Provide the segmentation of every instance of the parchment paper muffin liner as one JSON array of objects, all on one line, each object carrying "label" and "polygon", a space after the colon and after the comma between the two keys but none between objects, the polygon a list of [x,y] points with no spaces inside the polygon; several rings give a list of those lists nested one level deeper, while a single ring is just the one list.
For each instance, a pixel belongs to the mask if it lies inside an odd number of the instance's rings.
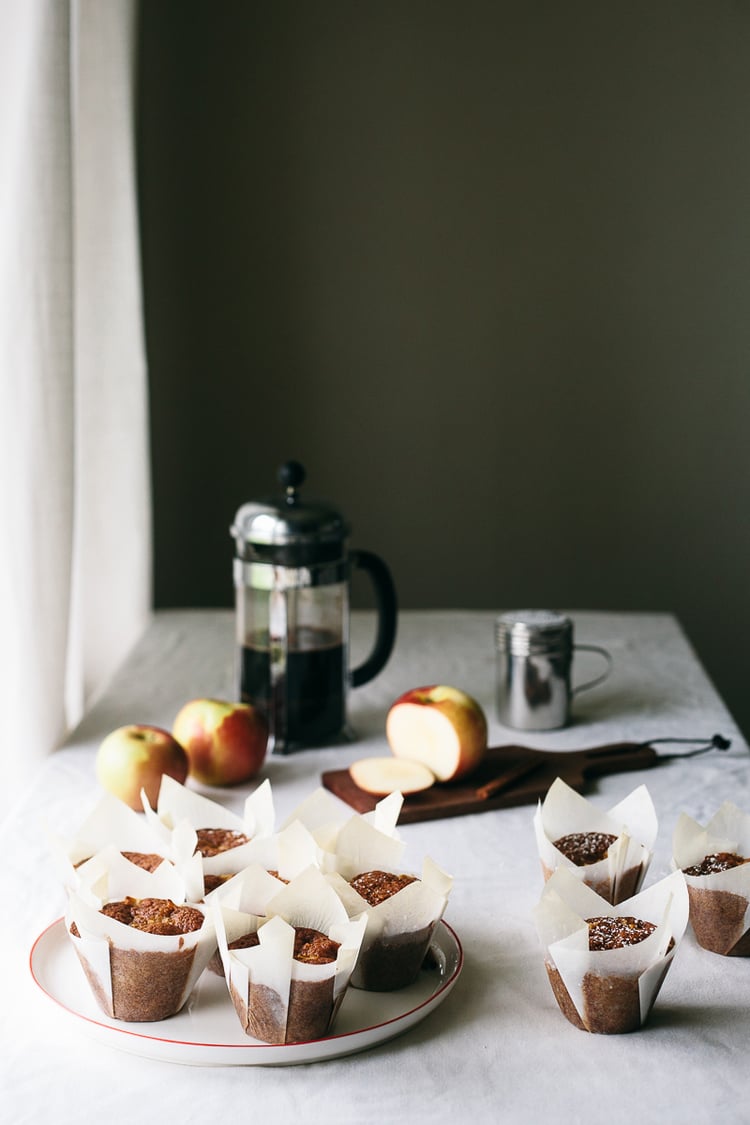
[{"label": "parchment paper muffin liner", "polygon": [[61,881],[67,887],[74,888],[79,885],[81,874],[81,865],[109,845],[115,845],[118,850],[167,857],[163,839],[142,816],[112,794],[107,793],[102,796],[72,837],[65,838],[49,830],[52,858]]},{"label": "parchment paper muffin liner", "polygon": [[[309,866],[320,867],[321,850],[310,832],[298,821],[293,821],[285,827],[269,836],[258,837],[242,848],[250,865],[258,866],[276,874],[280,880],[289,882]],[[239,878],[240,872],[230,882]]]},{"label": "parchment paper muffin liner", "polygon": [[[658,828],[656,812],[647,788],[643,784],[606,812],[600,810],[558,777],[550,787],[543,801],[538,804],[534,819],[536,841],[545,881],[560,867],[566,868],[610,903],[616,904],[634,895],[641,887],[651,861]],[[592,832],[606,833],[616,837],[603,860],[579,867],[555,846],[555,842],[570,834]]]},{"label": "parchment paper muffin liner", "polygon": [[[722,955],[737,956],[750,956],[750,861],[726,870],[699,876],[684,874],[690,901],[690,922],[697,941],[705,949]],[[673,835],[673,862],[680,870],[698,864],[707,856],[726,852],[750,859],[750,817],[731,802],[725,802],[704,828],[686,814],[679,816]]]},{"label": "parchment paper muffin liner", "polygon": [[380,871],[396,874],[405,874],[402,864],[403,842],[388,835],[361,816],[347,822],[339,833],[334,851],[335,870],[328,874],[329,881],[352,917],[364,914],[367,926],[358,960],[352,976],[352,986],[370,991],[391,991],[405,987],[415,981],[426,956],[434,931],[446,908],[453,880],[429,858],[424,859],[420,877],[374,907],[351,886],[350,880],[365,872]]},{"label": "parchment paper muffin liner", "polygon": [[[212,898],[210,906],[215,922],[218,943],[230,996],[245,1033],[263,1042],[279,1044],[301,1042],[322,1038],[330,1032],[349,983],[359,951],[366,923],[364,918],[350,919],[343,905],[318,868],[310,867],[295,878],[264,905],[265,917],[235,910],[229,904],[232,896]],[[305,964],[294,959],[295,926],[314,929],[340,943],[335,961],[324,964]],[[257,932],[259,944],[251,948],[230,950],[231,942],[249,932]]]},{"label": "parchment paper muffin liner", "polygon": [[175,866],[163,863],[153,874],[126,861],[115,847],[97,854],[78,890],[68,891],[66,929],[96,1000],[103,1011],[112,1018],[129,1022],[159,1021],[173,1015],[183,1007],[216,947],[214,923],[204,907],[195,906],[205,917],[199,930],[174,936],[153,934],[136,929],[100,913],[102,905],[129,897],[169,899],[177,905],[185,904],[185,882]]},{"label": "parchment paper muffin liner", "polygon": [[241,817],[214,801],[194,791],[165,775],[162,779],[157,804],[157,810],[153,810],[142,793],[144,812],[149,824],[161,840],[170,858],[176,861],[183,860],[186,837],[177,831],[184,832],[185,824],[196,831],[200,829],[223,829],[244,834],[249,838],[249,842],[203,858],[203,868],[206,875],[236,874],[253,861],[251,845],[255,840],[272,834],[275,826],[275,811],[270,783],[267,779],[247,797]]},{"label": "parchment paper muffin liner", "polygon": [[393,793],[379,801],[371,812],[352,815],[351,810],[338,799],[322,788],[318,788],[296,808],[287,820],[285,826],[297,821],[309,830],[320,849],[318,864],[323,871],[336,871],[338,862],[337,856],[351,849],[348,839],[354,825],[362,823],[371,827],[378,835],[378,839],[392,841],[384,847],[391,848],[394,856],[400,855],[404,847],[397,830],[397,824],[403,803],[403,794]]},{"label": "parchment paper muffin liner", "polygon": [[[552,990],[563,1014],[579,1029],[594,1033],[613,1034],[637,1030],[647,1019],[686,928],[689,908],[687,890],[682,873],[676,872],[617,906],[611,905],[574,875],[568,868],[560,867],[547,881],[535,913],[536,926],[544,952],[545,965]],[[632,917],[653,923],[656,927],[652,934],[637,944],[610,950],[590,951],[587,919],[597,917]]]}]

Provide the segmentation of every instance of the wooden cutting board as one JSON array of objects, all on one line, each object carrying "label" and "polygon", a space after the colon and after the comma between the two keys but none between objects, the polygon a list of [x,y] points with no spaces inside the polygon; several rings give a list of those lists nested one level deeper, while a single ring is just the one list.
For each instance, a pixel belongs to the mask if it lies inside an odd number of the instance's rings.
[{"label": "wooden cutting board", "polygon": [[[490,748],[477,770],[463,781],[433,785],[430,789],[405,797],[399,824],[445,818],[501,808],[533,803],[543,798],[555,778],[560,777],[580,793],[591,779],[602,775],[652,767],[660,758],[652,747],[641,743],[623,742],[573,751],[544,751],[518,745],[509,745]],[[370,812],[380,798],[360,789],[353,781],[348,769],[323,772],[322,785],[360,813]]]}]

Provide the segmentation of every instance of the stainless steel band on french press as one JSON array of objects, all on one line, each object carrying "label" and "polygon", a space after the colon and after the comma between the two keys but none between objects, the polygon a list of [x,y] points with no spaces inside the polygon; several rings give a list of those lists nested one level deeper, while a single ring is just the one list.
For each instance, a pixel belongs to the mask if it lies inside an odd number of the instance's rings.
[{"label": "stainless steel band on french press", "polygon": [[234,585],[236,589],[248,587],[260,591],[285,590],[311,588],[343,582],[348,579],[348,562],[342,559],[335,563],[312,566],[290,567],[271,563],[251,562],[235,557],[233,564]]}]

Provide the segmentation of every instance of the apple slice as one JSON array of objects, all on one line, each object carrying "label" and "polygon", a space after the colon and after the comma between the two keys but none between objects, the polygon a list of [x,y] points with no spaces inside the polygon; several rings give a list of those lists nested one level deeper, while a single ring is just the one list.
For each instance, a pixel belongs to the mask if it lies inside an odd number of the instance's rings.
[{"label": "apple slice", "polygon": [[435,783],[435,776],[429,768],[420,762],[401,758],[384,756],[361,759],[351,764],[349,770],[352,779],[359,788],[374,795],[383,796],[396,792],[406,795],[427,789]]},{"label": "apple slice", "polygon": [[478,765],[486,752],[488,731],[486,716],[480,704],[472,697],[460,689],[446,685],[432,685],[410,690],[398,698],[390,708],[386,721],[386,736],[392,753],[400,759],[408,759],[423,763],[440,782],[456,780],[472,772]]}]

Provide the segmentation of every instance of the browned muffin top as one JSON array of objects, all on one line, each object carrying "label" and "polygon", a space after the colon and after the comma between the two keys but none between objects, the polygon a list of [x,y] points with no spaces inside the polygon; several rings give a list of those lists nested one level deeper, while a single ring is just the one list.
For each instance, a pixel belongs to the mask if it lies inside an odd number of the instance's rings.
[{"label": "browned muffin top", "polygon": [[[310,964],[327,964],[335,961],[340,944],[316,929],[301,927],[295,927],[294,958],[299,961]],[[260,940],[257,932],[253,931],[236,939],[229,944],[229,949],[253,948],[258,945]]]},{"label": "browned muffin top", "polygon": [[408,885],[416,880],[415,876],[404,874],[396,874],[379,870],[375,870],[360,873],[350,881],[350,885],[371,905],[375,906],[391,897]]},{"label": "browned muffin top", "polygon": [[593,917],[586,920],[589,928],[589,951],[597,951],[614,949],[638,944],[655,931],[656,925],[650,922],[630,916],[620,916],[616,917]]},{"label": "browned muffin top", "polygon": [[683,869],[684,874],[692,876],[702,876],[728,870],[737,866],[750,862],[750,858],[741,856],[735,853],[721,852],[706,855],[701,862]]},{"label": "browned muffin top", "polygon": [[294,959],[309,964],[326,964],[335,961],[340,944],[323,933],[313,928],[295,927]]},{"label": "browned muffin top", "polygon": [[609,847],[614,843],[617,838],[614,834],[598,832],[569,833],[555,841],[553,845],[577,866],[585,866],[598,862],[607,856]]},{"label": "browned muffin top", "polygon": [[250,842],[250,837],[239,831],[223,828],[202,828],[197,830],[197,849],[203,857],[210,857]]},{"label": "browned muffin top", "polygon": [[151,898],[138,899],[131,897],[105,904],[101,911],[105,915],[136,929],[158,935],[171,936],[188,933],[200,929],[204,922],[204,915],[197,908],[186,905],[178,905],[169,899]]},{"label": "browned muffin top", "polygon": [[164,860],[163,856],[153,853],[148,853],[128,851],[121,851],[123,857],[132,863],[148,871],[152,872],[156,870]]}]

